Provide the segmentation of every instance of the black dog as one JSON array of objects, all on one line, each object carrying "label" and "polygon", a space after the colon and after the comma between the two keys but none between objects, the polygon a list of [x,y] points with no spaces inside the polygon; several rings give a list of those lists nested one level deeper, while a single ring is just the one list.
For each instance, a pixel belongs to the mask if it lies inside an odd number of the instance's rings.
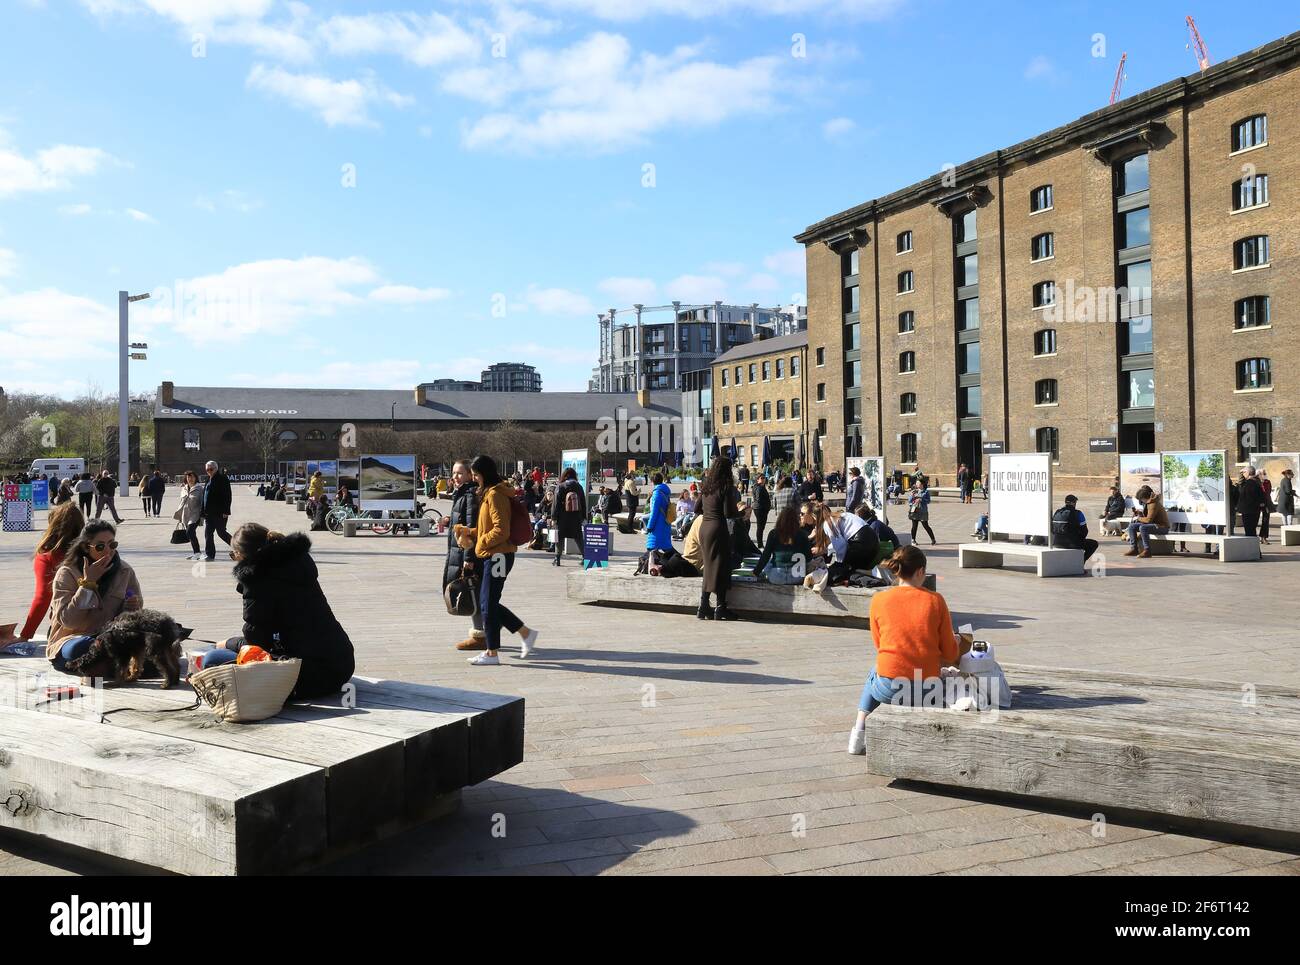
[{"label": "black dog", "polygon": [[167,614],[155,610],[141,609],[120,614],[101,629],[86,654],[66,663],[66,671],[75,675],[94,678],[98,677],[131,683],[148,669],[157,668],[164,678],[162,686],[164,690],[178,682],[180,675],[178,643],[189,636],[191,631],[179,625]]}]

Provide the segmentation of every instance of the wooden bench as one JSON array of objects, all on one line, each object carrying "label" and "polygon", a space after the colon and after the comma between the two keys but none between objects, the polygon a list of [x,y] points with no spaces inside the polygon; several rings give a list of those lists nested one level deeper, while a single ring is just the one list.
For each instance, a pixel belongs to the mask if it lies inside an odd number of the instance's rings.
[{"label": "wooden bench", "polygon": [[[735,581],[731,585],[727,599],[728,608],[740,616],[782,622],[867,628],[870,602],[877,589],[853,587],[830,587],[823,594],[806,587]],[[667,578],[636,574],[634,568],[624,565],[578,571],[567,576],[567,594],[570,600],[588,604],[676,612],[696,612],[700,602],[702,579],[689,577]],[[937,585],[933,574],[928,574],[926,585],[932,590]]]},{"label": "wooden bench", "polygon": [[1084,572],[1084,561],[1083,550],[1031,545],[1013,542],[992,541],[959,544],[959,568],[998,568],[1004,565],[1006,557],[1021,557],[1032,560],[1036,567],[1037,576],[1041,578],[1079,575]]},{"label": "wooden bench", "polygon": [[1282,536],[1282,545],[1287,546],[1300,545],[1300,525],[1284,525],[1279,528]]},{"label": "wooden bench", "polygon": [[355,537],[359,530],[366,529],[373,530],[375,525],[394,526],[411,526],[417,528],[419,536],[429,536],[432,531],[432,519],[421,517],[409,519],[392,519],[386,520],[375,518],[355,517],[343,520],[343,536],[348,537]]},{"label": "wooden bench", "polygon": [[1226,535],[1172,531],[1166,534],[1148,534],[1147,539],[1150,544],[1152,555],[1171,555],[1174,551],[1174,544],[1179,543],[1210,545],[1217,545],[1219,561],[1224,562],[1255,561],[1261,559],[1261,548],[1258,538],[1241,535]]},{"label": "wooden bench", "polygon": [[1112,820],[1123,814],[1168,819],[1195,833],[1220,834],[1293,848],[1300,844],[1300,695],[1282,688],[1258,686],[1249,692],[1233,683],[1081,670],[1004,665],[1014,705],[995,714],[881,706],[867,718],[866,733],[868,773],[930,784],[1052,800],[1101,814]]},{"label": "wooden bench", "polygon": [[339,698],[291,704],[272,719],[255,723],[220,723],[185,684],[164,692],[154,681],[82,690],[76,700],[38,706],[28,688],[44,672],[46,684],[74,684],[76,679],[53,671],[44,659],[0,658],[0,803],[0,828],[151,867],[186,874],[281,873],[310,867],[455,809],[462,789],[508,769],[523,760],[524,701],[520,698],[360,677]]}]

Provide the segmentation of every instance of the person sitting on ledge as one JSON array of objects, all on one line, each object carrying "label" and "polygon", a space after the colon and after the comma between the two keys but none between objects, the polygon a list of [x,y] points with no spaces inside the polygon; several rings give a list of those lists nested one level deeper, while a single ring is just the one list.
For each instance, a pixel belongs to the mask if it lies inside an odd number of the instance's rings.
[{"label": "person sitting on ledge", "polygon": [[[1135,500],[1143,506],[1142,516],[1136,514],[1128,529],[1128,539],[1133,545],[1123,555],[1128,556],[1135,556],[1139,558],[1151,558],[1149,536],[1153,534],[1163,535],[1169,533],[1169,518],[1160,496],[1155,494],[1150,486],[1144,484],[1135,494]],[[1141,539],[1141,549],[1138,542],[1139,535]]]},{"label": "person sitting on ledge", "polygon": [[1053,545],[1058,548],[1079,549],[1083,551],[1085,563],[1096,551],[1099,545],[1097,541],[1087,537],[1088,530],[1085,515],[1077,507],[1077,497],[1072,494],[1065,497],[1065,505],[1054,513],[1052,520]]},{"label": "person sitting on ledge", "polygon": [[765,579],[770,583],[781,585],[796,585],[801,583],[807,574],[813,547],[799,525],[799,513],[794,506],[787,506],[778,516],[773,530],[767,535],[762,552],[753,569],[755,575]]},{"label": "person sitting on ledge", "polygon": [[953,631],[951,614],[944,599],[939,593],[924,588],[927,562],[925,554],[915,545],[897,549],[884,565],[900,580],[898,585],[876,593],[872,598],[869,610],[869,624],[877,655],[875,666],[868,676],[862,695],[856,721],[850,735],[848,749],[850,754],[865,754],[865,724],[867,716],[883,703],[920,704],[922,681],[939,678],[941,666],[957,664],[961,655],[969,650],[970,642]]},{"label": "person sitting on ledge", "polygon": [[1107,500],[1101,518],[1102,532],[1117,536],[1122,530],[1122,525],[1120,521],[1125,515],[1127,510],[1126,502],[1118,486],[1111,486]]},{"label": "person sitting on ledge", "polygon": [[837,516],[827,510],[825,527],[835,556],[835,562],[829,566],[830,574],[827,585],[838,585],[846,581],[849,574],[856,570],[869,571],[879,559],[879,541],[874,530],[856,513],[842,513]]},{"label": "person sitting on ledge", "polygon": [[891,556],[900,545],[899,538],[889,525],[879,518],[875,512],[870,506],[863,504],[857,510],[857,515],[863,519],[876,535],[879,546],[876,557],[868,568],[872,569]]},{"label": "person sitting on ledge", "polygon": [[85,654],[101,629],[121,613],[143,608],[142,591],[134,570],[118,554],[115,527],[104,520],[94,519],[88,522],[77,539],[69,548],[54,577],[47,648],[47,656],[55,670],[62,672],[66,663]]}]

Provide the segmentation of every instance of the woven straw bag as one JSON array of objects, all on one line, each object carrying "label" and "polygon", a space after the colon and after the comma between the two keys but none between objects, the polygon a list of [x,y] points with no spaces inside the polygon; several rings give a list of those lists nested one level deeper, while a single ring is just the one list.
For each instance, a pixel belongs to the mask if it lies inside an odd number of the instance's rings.
[{"label": "woven straw bag", "polygon": [[198,696],[209,706],[219,719],[228,722],[248,722],[264,720],[280,712],[297,682],[301,666],[300,659],[249,662],[243,665],[229,663],[202,670],[190,676],[189,681]]}]

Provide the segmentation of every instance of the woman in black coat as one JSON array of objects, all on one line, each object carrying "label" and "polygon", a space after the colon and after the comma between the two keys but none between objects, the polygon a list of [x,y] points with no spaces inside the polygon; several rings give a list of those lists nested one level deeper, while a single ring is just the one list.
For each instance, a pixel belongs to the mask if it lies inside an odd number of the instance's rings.
[{"label": "woman in black coat", "polygon": [[309,699],[337,694],[354,672],[354,652],[350,639],[335,617],[319,584],[317,568],[310,555],[311,541],[304,533],[281,535],[255,523],[247,523],[236,532],[231,544],[237,588],[243,598],[243,642],[260,646],[277,658],[291,657],[302,660],[300,674],[290,698]]},{"label": "woman in black coat", "polygon": [[[455,526],[461,525],[472,529],[476,527],[477,486],[465,462],[456,462],[452,470],[452,481],[455,488],[452,493],[452,503],[446,523],[447,546],[442,585],[443,591],[452,580],[478,572],[479,561],[472,550],[461,549],[455,538]],[[455,646],[458,651],[485,650],[485,637],[481,613],[476,606],[472,619],[472,634]]]},{"label": "woman in black coat", "polygon": [[[581,484],[577,481],[576,472],[572,466],[564,470],[552,502],[551,515],[556,531],[554,566],[560,566],[565,539],[573,539],[578,543],[580,550],[584,548],[583,525],[587,515],[586,495]],[[570,494],[576,495],[578,510],[574,511],[566,508]]]},{"label": "woman in black coat", "polygon": [[[731,461],[726,457],[718,457],[711,465],[700,487],[700,496],[696,510],[698,517],[694,525],[701,527],[698,536],[702,559],[703,578],[701,600],[697,614],[698,619],[735,620],[735,616],[727,609],[726,602],[733,566],[732,537],[727,520],[737,520],[743,515],[738,505],[740,497],[734,481]],[[716,594],[717,608],[710,608],[709,593]]]}]

